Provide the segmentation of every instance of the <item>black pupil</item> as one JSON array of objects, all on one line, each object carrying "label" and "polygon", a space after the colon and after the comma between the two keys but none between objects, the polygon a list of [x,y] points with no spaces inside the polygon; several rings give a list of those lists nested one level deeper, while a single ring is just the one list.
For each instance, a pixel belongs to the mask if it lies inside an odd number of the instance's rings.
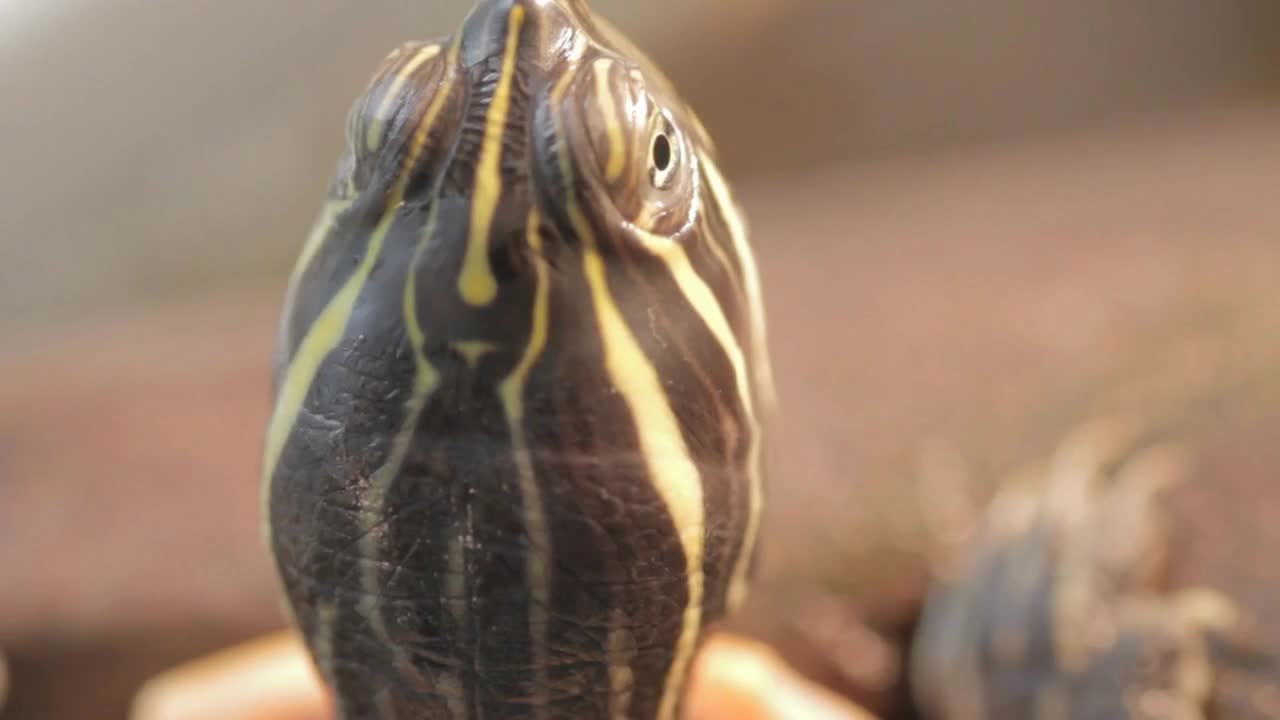
[{"label": "black pupil", "polygon": [[654,138],[652,151],[653,155],[653,162],[656,169],[661,172],[665,172],[669,168],[671,161],[671,148],[669,140],[665,134],[659,134]]}]

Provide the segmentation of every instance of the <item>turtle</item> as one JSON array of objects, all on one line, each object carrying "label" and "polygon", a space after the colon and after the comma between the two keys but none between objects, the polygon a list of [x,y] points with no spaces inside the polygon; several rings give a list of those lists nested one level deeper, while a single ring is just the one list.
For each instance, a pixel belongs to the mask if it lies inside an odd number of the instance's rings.
[{"label": "turtle", "polygon": [[[882,538],[882,546],[907,543],[919,554],[918,567],[894,559],[898,575],[925,577],[904,587],[863,588],[843,619],[823,619],[816,633],[792,623],[797,635],[825,635],[791,647],[787,657],[875,710],[883,720],[974,720],[998,718],[1261,720],[1280,717],[1280,620],[1274,600],[1280,585],[1268,552],[1280,544],[1275,524],[1280,451],[1275,428],[1280,419],[1279,316],[1266,304],[1229,310],[1225,329],[1181,331],[1134,364],[1086,384],[1057,389],[1037,399],[1052,411],[1027,412],[1021,437],[1004,439],[1004,447],[984,452],[1007,460],[983,464],[977,442],[917,472],[933,478],[900,477],[901,492],[896,502],[931,520],[934,538]],[[832,671],[845,657],[860,652],[878,662],[849,663],[844,676]],[[818,581],[836,594],[852,594],[837,581]],[[850,578],[867,575],[839,556]]]},{"label": "turtle", "polygon": [[[449,39],[403,44],[386,58],[349,114],[346,146],[323,208],[290,277],[276,347],[273,408],[263,461],[265,532],[291,617],[344,718],[679,718],[691,664],[710,632],[744,607],[757,563],[767,496],[786,479],[766,475],[774,397],[762,289],[743,217],[708,131],[660,68],[582,0],[481,0]],[[882,643],[901,657],[874,706],[883,718],[1275,718],[1277,638],[1263,574],[1210,577],[1193,587],[1180,575],[1187,537],[1213,539],[1193,548],[1223,547],[1200,502],[1173,502],[1192,522],[1178,526],[1169,498],[1215,498],[1214,484],[1182,480],[1195,465],[1157,435],[1205,430],[1146,420],[1105,422],[1066,441],[1048,463],[1002,488],[974,522],[969,542],[931,568],[929,581],[894,601],[901,626]],[[1265,527],[1264,504],[1245,503],[1244,527]]]},{"label": "turtle", "polygon": [[273,409],[263,462],[266,533],[292,616],[345,718],[671,718],[679,716],[692,659],[709,629],[744,601],[757,549],[763,504],[764,419],[771,396],[762,296],[744,224],[705,128],[656,66],[581,0],[483,0],[448,40],[402,44],[386,58],[348,116],[347,143],[322,213],[295,266],[280,324]]},{"label": "turtle", "polygon": [[1263,553],[1277,542],[1273,522],[1276,449],[1248,447],[1266,435],[1215,416],[1214,423],[1247,430],[1235,438],[1220,430],[1182,427],[1135,412],[1095,418],[1068,434],[1047,458],[1022,472],[996,493],[966,547],[942,567],[927,596],[908,656],[915,708],[921,717],[960,720],[987,718],[1084,718],[1251,720],[1280,717],[1280,629],[1276,624],[1273,583]]}]

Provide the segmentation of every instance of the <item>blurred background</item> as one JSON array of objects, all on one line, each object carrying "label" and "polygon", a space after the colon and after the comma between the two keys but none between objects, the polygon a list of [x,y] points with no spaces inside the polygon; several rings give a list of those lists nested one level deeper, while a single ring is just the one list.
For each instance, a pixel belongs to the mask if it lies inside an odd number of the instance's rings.
[{"label": "blurred background", "polygon": [[[748,211],[764,274],[782,401],[763,579],[744,630],[794,645],[787,653],[828,684],[850,688],[893,667],[865,668],[834,640],[855,617],[893,618],[918,593],[930,548],[1006,469],[1052,445],[1064,430],[1136,382],[1180,413],[1229,401],[1253,410],[1276,394],[1232,395],[1226,388],[1267,383],[1280,365],[1280,197],[1280,5],[1269,0],[1076,0],[918,0],[890,3],[843,0],[708,0],[642,3],[596,0],[591,4],[653,53],[704,119]],[[0,0],[0,394],[0,648],[12,672],[5,718],[122,718],[138,682],[161,668],[280,625],[272,578],[259,536],[257,466],[268,401],[267,360],[284,280],[321,200],[340,148],[346,111],[384,54],[399,42],[451,33],[470,3],[416,0],[255,2],[127,0]],[[821,609],[822,631],[788,625],[801,603]],[[942,512],[918,508],[920,494],[956,496]],[[1252,424],[1259,446],[1274,444],[1276,425]],[[1278,417],[1280,401],[1258,412]]]}]

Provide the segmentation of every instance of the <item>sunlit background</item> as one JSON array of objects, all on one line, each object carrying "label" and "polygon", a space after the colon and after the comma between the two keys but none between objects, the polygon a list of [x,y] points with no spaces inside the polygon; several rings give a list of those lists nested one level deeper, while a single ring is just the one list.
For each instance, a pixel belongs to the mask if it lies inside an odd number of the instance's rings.
[{"label": "sunlit background", "polygon": [[[1227,357],[1214,376],[1245,377],[1276,366],[1280,243],[1280,4],[1269,1],[854,0],[593,1],[592,5],[648,48],[703,117],[748,211],[764,274],[782,397],[763,581],[744,627],[767,638],[787,635],[798,602],[831,608],[827,629],[849,609],[883,609],[920,581],[921,533],[948,534],[948,514],[908,509],[951,477],[992,475],[1046,446],[1116,384],[1166,373],[1169,357]],[[281,625],[259,533],[257,464],[268,399],[267,360],[284,279],[321,199],[339,151],[346,110],[384,54],[399,42],[450,33],[470,4],[459,1],[0,0],[0,612],[0,649],[13,670],[5,718],[121,718],[140,680],[166,666]],[[791,650],[833,686],[852,681],[838,650],[813,644]],[[980,478],[952,504],[977,502]],[[1177,374],[1166,396],[1189,384]]]}]

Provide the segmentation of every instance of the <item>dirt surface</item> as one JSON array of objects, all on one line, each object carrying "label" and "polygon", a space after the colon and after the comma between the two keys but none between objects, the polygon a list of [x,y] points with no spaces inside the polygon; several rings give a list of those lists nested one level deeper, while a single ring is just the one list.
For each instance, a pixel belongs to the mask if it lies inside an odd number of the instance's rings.
[{"label": "dirt surface", "polygon": [[[850,623],[854,612],[881,618],[919,589],[926,555],[952,538],[996,477],[1054,444],[1062,432],[1109,400],[1145,387],[1172,404],[1212,403],[1242,429],[1216,436],[1203,461],[1259,492],[1280,470],[1280,458],[1252,450],[1275,442],[1276,394],[1220,390],[1280,372],[1276,287],[1280,287],[1280,109],[1266,108],[1150,127],[742,187],[760,249],[782,407],[775,426],[766,552],[751,609],[738,624],[781,644],[792,660],[843,690],[886,682],[895,675],[894,656]],[[6,352],[0,404],[0,642],[13,667],[10,718],[119,717],[139,680],[161,667],[279,625],[273,582],[259,534],[258,461],[267,409],[267,364],[278,294],[209,298],[202,304],[65,328]],[[1242,552],[1270,536],[1201,549],[1187,582],[1227,571],[1211,552]]]}]

